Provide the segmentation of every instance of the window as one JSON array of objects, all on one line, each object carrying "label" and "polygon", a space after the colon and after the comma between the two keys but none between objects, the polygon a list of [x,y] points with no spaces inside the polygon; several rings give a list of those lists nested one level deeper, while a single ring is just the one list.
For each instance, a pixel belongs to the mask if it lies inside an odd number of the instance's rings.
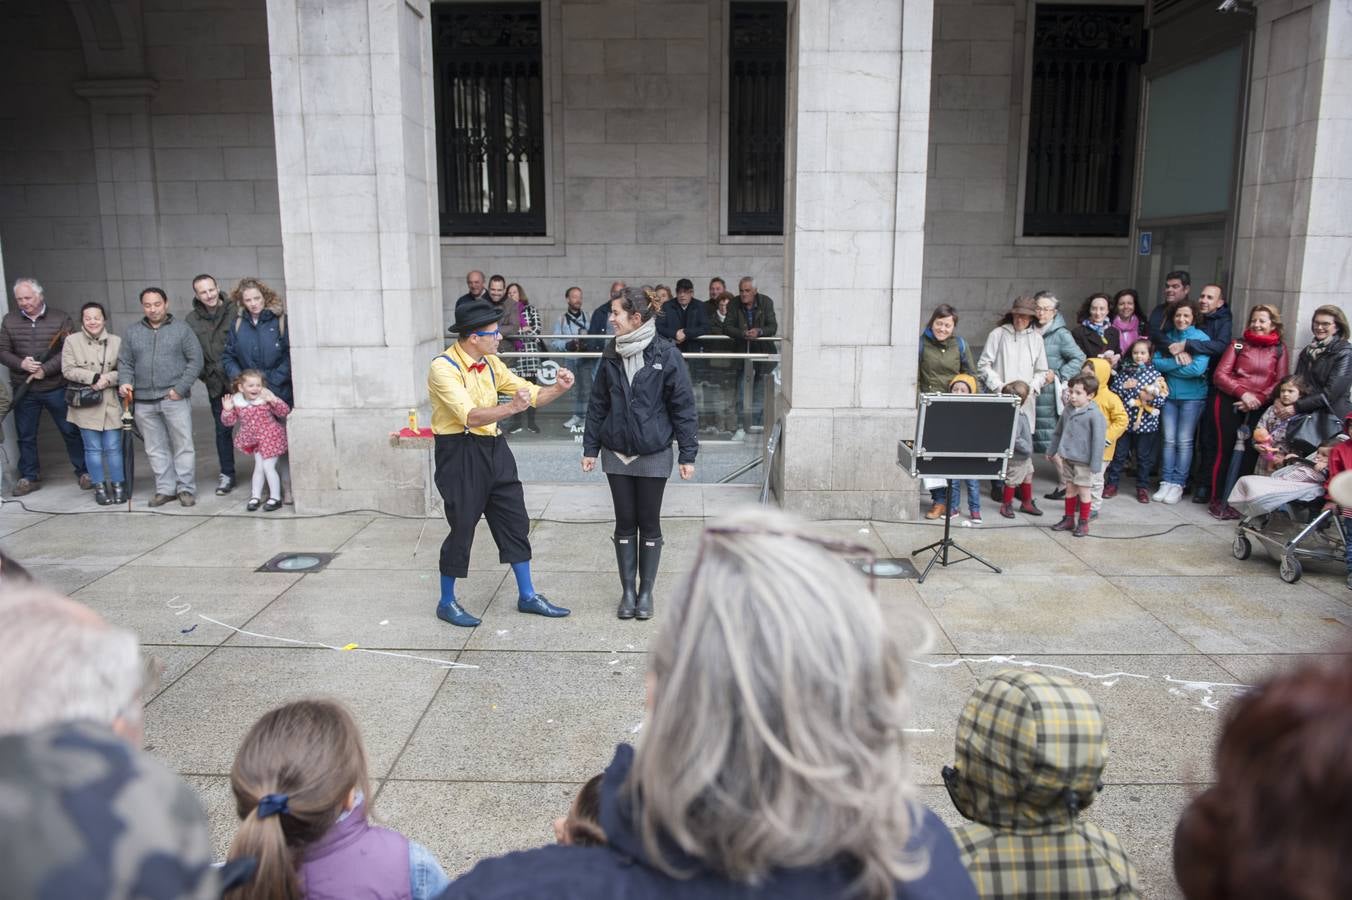
[{"label": "window", "polygon": [[730,11],[728,118],[728,231],[732,235],[779,235],[783,233],[786,78],[786,5],[781,2],[731,2]]},{"label": "window", "polygon": [[474,3],[432,3],[441,235],[545,235],[545,151],[540,4],[536,3]]},{"label": "window", "polygon": [[1036,6],[1031,79],[1029,134],[1023,230],[1025,236],[1122,237],[1129,235],[1141,65],[1145,47],[1142,8],[1115,6],[1041,5]]}]

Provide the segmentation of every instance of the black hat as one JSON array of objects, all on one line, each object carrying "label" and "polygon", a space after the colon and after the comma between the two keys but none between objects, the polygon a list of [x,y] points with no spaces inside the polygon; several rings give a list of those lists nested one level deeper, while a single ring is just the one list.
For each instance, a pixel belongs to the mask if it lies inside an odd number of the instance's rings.
[{"label": "black hat", "polygon": [[485,325],[499,322],[503,314],[502,308],[485,299],[474,299],[458,305],[455,311],[455,323],[451,330],[463,337]]},{"label": "black hat", "polygon": [[685,290],[693,290],[694,288],[693,282],[687,278],[681,278],[676,283],[676,291]]}]

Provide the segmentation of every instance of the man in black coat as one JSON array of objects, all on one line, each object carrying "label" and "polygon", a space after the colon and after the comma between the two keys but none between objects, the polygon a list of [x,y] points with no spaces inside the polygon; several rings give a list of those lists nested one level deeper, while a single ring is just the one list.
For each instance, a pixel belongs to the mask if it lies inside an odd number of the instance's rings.
[{"label": "man in black coat", "polygon": [[[1209,357],[1208,380],[1208,394],[1205,410],[1213,410],[1216,388],[1210,381],[1211,376],[1233,337],[1233,318],[1221,287],[1215,284],[1206,284],[1199,295],[1199,306],[1203,316],[1196,326],[1208,335],[1208,339],[1181,341],[1167,345],[1166,351],[1183,364],[1189,364],[1193,355],[1205,355]],[[1204,414],[1199,422],[1197,447],[1192,466],[1194,490],[1191,497],[1194,503],[1207,503],[1210,499],[1206,477],[1195,477],[1197,472],[1211,472],[1217,454],[1229,448],[1220,448],[1218,425],[1213,416]]]},{"label": "man in black coat", "polygon": [[466,276],[467,292],[459,297],[456,302],[456,310],[458,311],[462,305],[476,299],[488,299],[484,272],[477,270],[470,270]]}]

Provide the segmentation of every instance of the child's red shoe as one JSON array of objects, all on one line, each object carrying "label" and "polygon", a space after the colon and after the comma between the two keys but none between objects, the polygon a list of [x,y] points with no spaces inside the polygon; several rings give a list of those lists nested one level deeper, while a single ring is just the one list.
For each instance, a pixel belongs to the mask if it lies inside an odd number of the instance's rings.
[{"label": "child's red shoe", "polygon": [[1139,503],[1146,504],[1151,502],[1150,494],[1148,489],[1143,487],[1138,487],[1136,496]]},{"label": "child's red shoe", "polygon": [[1118,485],[1114,484],[1109,484],[1104,486],[1102,494],[1103,499],[1111,499],[1118,495]]},{"label": "child's red shoe", "polygon": [[1076,522],[1074,516],[1064,516],[1056,525],[1052,526],[1052,531],[1070,531],[1076,527]]}]

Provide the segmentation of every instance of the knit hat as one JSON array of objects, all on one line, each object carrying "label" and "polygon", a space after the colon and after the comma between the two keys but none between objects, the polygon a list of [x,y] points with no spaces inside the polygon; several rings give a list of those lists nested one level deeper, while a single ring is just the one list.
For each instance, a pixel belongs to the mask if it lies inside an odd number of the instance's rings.
[{"label": "knit hat", "polygon": [[974,394],[978,393],[978,389],[976,380],[971,374],[961,373],[954,376],[950,381],[948,386],[951,389],[954,384],[961,382],[968,386],[970,393]]}]

